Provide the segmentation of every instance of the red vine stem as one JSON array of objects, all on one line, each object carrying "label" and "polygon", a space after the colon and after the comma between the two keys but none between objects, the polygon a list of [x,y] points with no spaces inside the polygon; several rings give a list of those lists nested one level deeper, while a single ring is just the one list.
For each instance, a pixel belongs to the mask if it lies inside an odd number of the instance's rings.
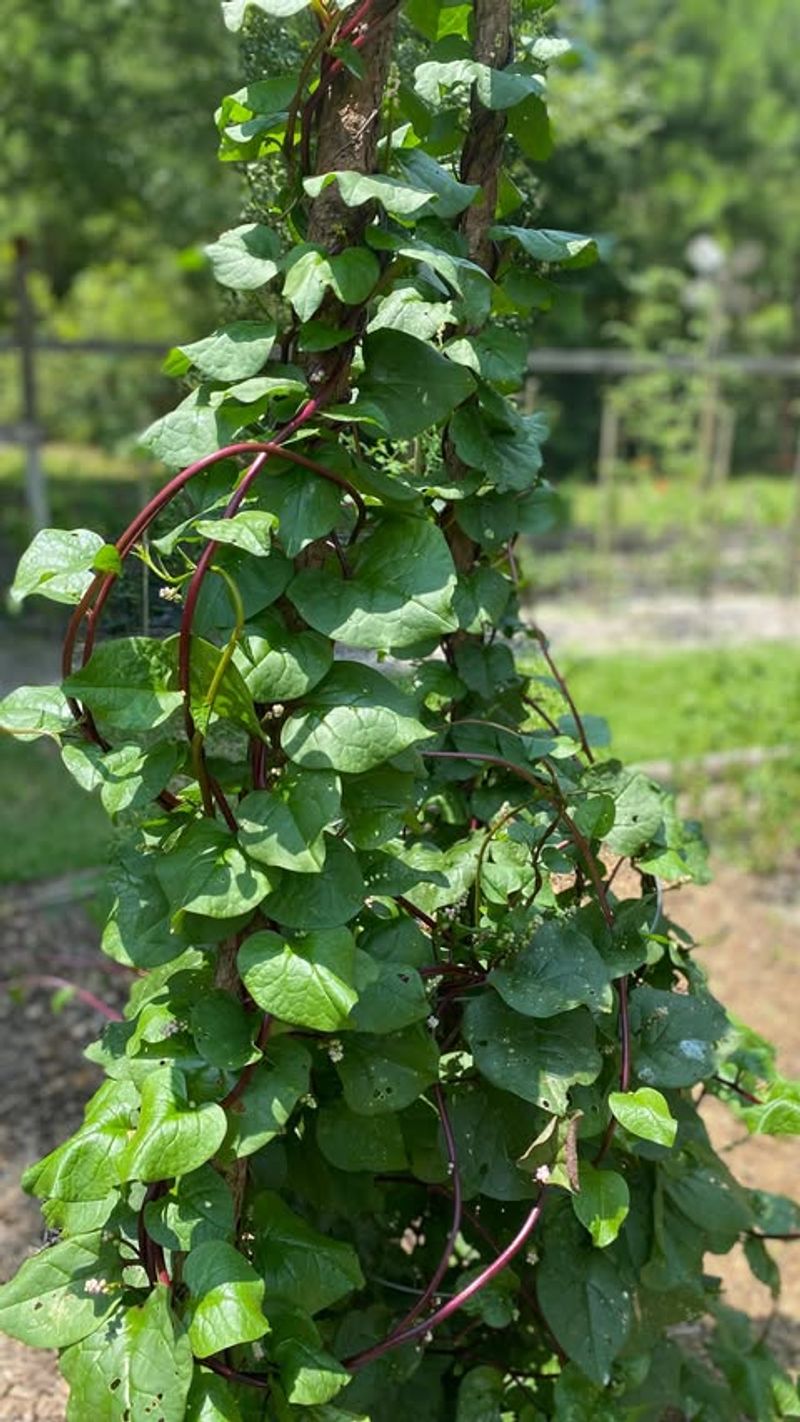
[{"label": "red vine stem", "polygon": [[92,992],[60,976],[48,975],[29,975],[4,981],[0,986],[7,989],[18,986],[39,987],[70,990],[78,999],[104,1016],[107,1020],[118,1022],[123,1020],[122,1014],[102,1000]]},{"label": "red vine stem", "polygon": [[389,1351],[421,1338],[440,1325],[457,1312],[506,1268],[521,1250],[540,1220],[546,1196],[543,1190],[516,1235],[500,1254],[452,1298],[448,1300],[426,1319],[401,1332],[393,1334],[382,1342],[346,1360],[344,1365],[352,1371],[356,1371],[383,1356]]},{"label": "red vine stem", "polygon": [[535,629],[534,634],[541,648],[542,654],[555,681],[572,714],[584,754],[590,763],[594,763],[594,757],[588,739],[584,724],[565,679],[558,669],[549,650],[549,645],[547,639],[539,629]]}]

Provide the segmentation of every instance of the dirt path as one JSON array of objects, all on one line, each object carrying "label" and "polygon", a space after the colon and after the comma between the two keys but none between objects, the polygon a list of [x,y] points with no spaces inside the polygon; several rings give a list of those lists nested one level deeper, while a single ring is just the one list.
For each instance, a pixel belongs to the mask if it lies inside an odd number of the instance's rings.
[{"label": "dirt path", "polygon": [[591,604],[585,598],[572,604],[566,599],[538,601],[525,611],[543,629],[555,649],[594,653],[641,649],[665,651],[671,648],[708,648],[745,645],[766,641],[795,641],[800,639],[800,600],[752,593],[723,593],[705,598],[674,592],[659,596],[627,596],[622,600]]}]

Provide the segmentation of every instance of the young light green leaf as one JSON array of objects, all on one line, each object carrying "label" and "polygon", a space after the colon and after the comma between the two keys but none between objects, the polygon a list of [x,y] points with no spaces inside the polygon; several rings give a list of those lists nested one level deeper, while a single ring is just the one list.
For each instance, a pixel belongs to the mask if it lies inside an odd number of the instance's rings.
[{"label": "young light green leaf", "polygon": [[190,1292],[187,1320],[190,1343],[195,1356],[203,1358],[239,1344],[255,1341],[269,1331],[269,1324],[261,1309],[265,1290],[264,1283],[250,1263],[231,1245],[218,1240],[210,1240],[195,1246],[188,1255],[183,1266],[183,1278]]},{"label": "young light green leaf", "polygon": [[286,868],[297,873],[317,873],[324,867],[328,843],[323,832],[334,824],[341,812],[341,791],[338,776],[330,771],[311,771],[290,767],[272,791],[258,790],[245,797],[238,808],[239,841],[247,856],[258,863]]},{"label": "young light green leaf", "polygon": [[115,1250],[102,1246],[100,1234],[65,1240],[26,1259],[14,1277],[0,1287],[0,1331],[32,1347],[64,1348],[79,1341],[101,1327],[105,1319],[120,1307],[119,1259]]},{"label": "young light green leaf", "polygon": [[163,723],[183,703],[183,695],[177,687],[174,653],[169,644],[150,637],[129,637],[101,643],[94,651],[87,664],[64,681],[63,691],[83,703],[97,716],[120,730],[148,730]]},{"label": "young light green leaf", "polygon": [[284,725],[281,738],[282,747],[294,762],[310,769],[330,768],[355,775],[370,770],[416,743],[431,737],[432,733],[417,718],[415,704],[386,677],[368,666],[340,661],[310,694],[302,710],[289,717]]},{"label": "young light green leaf", "polygon": [[340,928],[307,934],[290,941],[273,932],[256,933],[245,941],[238,953],[239,971],[251,996],[264,1010],[290,1024],[325,1031],[335,1031],[345,1024],[358,995],[354,984],[355,962],[355,942],[348,930]]},{"label": "young light green leaf", "polygon": [[589,939],[570,924],[548,919],[536,930],[531,941],[508,965],[493,970],[488,980],[508,1005],[526,1016],[544,1019],[585,1004],[595,1011],[610,1011],[613,1001],[610,978],[604,961]]},{"label": "young light green leaf", "polygon": [[282,1384],[286,1392],[288,1402],[297,1406],[314,1407],[317,1416],[316,1408],[337,1395],[352,1380],[352,1374],[335,1358],[320,1347],[312,1346],[300,1337],[283,1339],[274,1352],[279,1366]]},{"label": "young light green leaf", "polygon": [[63,530],[59,529],[42,529],[35,537],[21,558],[9,594],[12,604],[21,604],[26,597],[36,594],[57,602],[69,604],[78,603],[92,581],[92,571],[97,557],[104,544],[102,537],[88,529]]},{"label": "young light green leaf", "polygon": [[271,550],[272,536],[278,522],[274,515],[259,509],[245,509],[230,519],[200,519],[195,525],[197,531],[203,538],[224,544],[228,544],[254,556],[261,557],[268,556]]},{"label": "young light green leaf", "polygon": [[661,1093],[651,1088],[644,1087],[632,1092],[611,1092],[608,1099],[609,1109],[617,1121],[632,1135],[671,1148],[677,1135],[678,1123],[672,1116],[667,1102]]},{"label": "young light green leaf", "polygon": [[272,322],[244,320],[233,322],[216,330],[208,337],[176,348],[171,353],[164,367],[166,374],[183,376],[193,367],[209,379],[217,381],[243,380],[258,374],[265,365],[275,340],[276,328]]},{"label": "young light green leaf", "polygon": [[112,1315],[101,1328],[63,1353],[60,1366],[71,1390],[66,1417],[68,1422],[132,1422],[139,1418],[158,1418],[160,1422],[184,1422],[187,1397],[194,1367],[189,1338],[170,1311],[167,1287],[158,1284],[143,1302]]},{"label": "young light green leaf", "polygon": [[266,284],[277,274],[280,246],[277,236],[269,229],[259,223],[248,223],[224,232],[218,240],[204,248],[210,260],[215,278],[220,284],[238,291],[255,290]]},{"label": "young light green leaf", "polygon": [[589,1232],[596,1247],[605,1248],[615,1240],[630,1210],[630,1195],[626,1181],[619,1173],[606,1169],[598,1169],[587,1162],[582,1162],[579,1169],[580,1190],[571,1196],[575,1215]]},{"label": "young light green leaf", "polygon": [[398,649],[457,630],[457,619],[451,604],[456,585],[456,572],[445,540],[438,528],[420,519],[395,515],[386,518],[364,542],[354,564],[352,577],[335,579],[329,570],[313,569],[302,571],[290,585],[287,593],[303,618],[317,631],[353,646],[383,650]]},{"label": "young light green leaf", "polygon": [[213,1102],[189,1103],[185,1079],[181,1072],[172,1067],[154,1069],[143,1081],[138,1125],[120,1161],[121,1179],[151,1181],[188,1174],[213,1157],[225,1137],[227,1125],[224,1111]]},{"label": "young light green leaf", "polygon": [[322,304],[326,292],[329,288],[343,305],[359,305],[367,300],[380,275],[380,265],[374,253],[367,248],[352,247],[331,256],[315,247],[300,247],[295,250],[287,262],[283,296],[290,302],[301,321],[306,322],[312,318]]},{"label": "young light green leaf", "polygon": [[583,1008],[540,1021],[523,1016],[509,1008],[496,994],[486,991],[469,1003],[464,1016],[464,1032],[480,1071],[488,1080],[502,1090],[510,1091],[554,1114],[565,1114],[568,1104],[567,1093],[571,1085],[592,1083],[601,1071],[602,1059],[597,1049],[595,1028],[589,1012]]},{"label": "young light green leaf", "polygon": [[253,1216],[256,1229],[254,1252],[256,1263],[267,1282],[266,1307],[268,1313],[271,1301],[280,1301],[297,1307],[312,1315],[328,1307],[354,1290],[365,1286],[357,1255],[351,1246],[319,1232],[291,1210],[277,1194],[267,1191],[258,1195],[254,1203]]},{"label": "young light green leaf", "polygon": [[139,1105],[139,1094],[132,1082],[111,1080],[104,1083],[91,1099],[85,1110],[83,1123],[76,1133],[37,1163],[29,1167],[23,1176],[23,1189],[42,1197],[53,1197],[74,1203],[105,1199],[111,1189],[123,1179],[122,1166]]},{"label": "young light green leaf", "polygon": [[65,696],[61,689],[55,686],[20,686],[0,700],[0,732],[12,735],[16,738],[32,740],[41,737],[48,737],[58,742],[62,734],[75,724]]},{"label": "young light green leaf", "polygon": [[349,207],[355,207],[371,201],[377,201],[390,216],[405,217],[415,214],[435,196],[434,192],[399,182],[384,174],[363,174],[355,171],[343,170],[305,178],[302,185],[310,197],[318,197],[331,183],[336,182],[342,201]]}]

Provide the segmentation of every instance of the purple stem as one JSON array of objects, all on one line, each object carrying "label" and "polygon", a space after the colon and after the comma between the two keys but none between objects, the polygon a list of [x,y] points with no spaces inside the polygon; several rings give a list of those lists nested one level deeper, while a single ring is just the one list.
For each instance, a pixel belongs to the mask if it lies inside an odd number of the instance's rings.
[{"label": "purple stem", "polygon": [[473,1297],[489,1284],[519,1253],[540,1220],[546,1196],[544,1189],[514,1238],[501,1253],[458,1293],[442,1305],[428,1318],[401,1332],[394,1333],[380,1343],[346,1360],[345,1365],[350,1371],[355,1371],[385,1355],[389,1351],[423,1337],[457,1312]]},{"label": "purple stem", "polygon": [[60,976],[46,975],[29,975],[8,980],[0,985],[7,988],[18,986],[41,987],[57,989],[68,989],[81,1001],[103,1015],[107,1020],[117,1022],[123,1020],[122,1014],[87,989],[83,988]]}]

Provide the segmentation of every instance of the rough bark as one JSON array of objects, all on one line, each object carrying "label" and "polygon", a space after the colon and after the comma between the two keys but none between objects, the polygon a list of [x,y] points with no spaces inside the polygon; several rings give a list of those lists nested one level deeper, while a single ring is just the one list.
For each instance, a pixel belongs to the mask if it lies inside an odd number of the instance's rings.
[{"label": "rough bark", "polygon": [[[469,126],[462,157],[461,178],[463,182],[480,186],[482,195],[464,213],[462,226],[471,258],[492,274],[495,264],[495,251],[487,232],[493,223],[497,203],[499,176],[507,123],[505,112],[487,109],[473,91]],[[503,69],[511,62],[513,50],[512,33],[512,0],[475,0],[473,50],[475,59],[496,69]]]},{"label": "rough bark", "polygon": [[[360,79],[342,67],[328,83],[323,79],[323,94],[316,111],[317,145],[313,167],[316,175],[342,169],[368,174],[376,171],[382,104],[392,58],[398,0],[376,0],[364,21],[362,32],[367,36],[359,51],[365,71]],[[336,184],[329,185],[312,204],[307,239],[332,255],[361,242],[371,213],[369,204],[351,208],[343,203]],[[349,382],[350,358],[343,360],[341,347],[315,357],[309,372],[312,383],[320,386],[335,377],[334,399],[345,393]],[[317,318],[335,325],[347,325],[353,316],[329,294]]]}]

